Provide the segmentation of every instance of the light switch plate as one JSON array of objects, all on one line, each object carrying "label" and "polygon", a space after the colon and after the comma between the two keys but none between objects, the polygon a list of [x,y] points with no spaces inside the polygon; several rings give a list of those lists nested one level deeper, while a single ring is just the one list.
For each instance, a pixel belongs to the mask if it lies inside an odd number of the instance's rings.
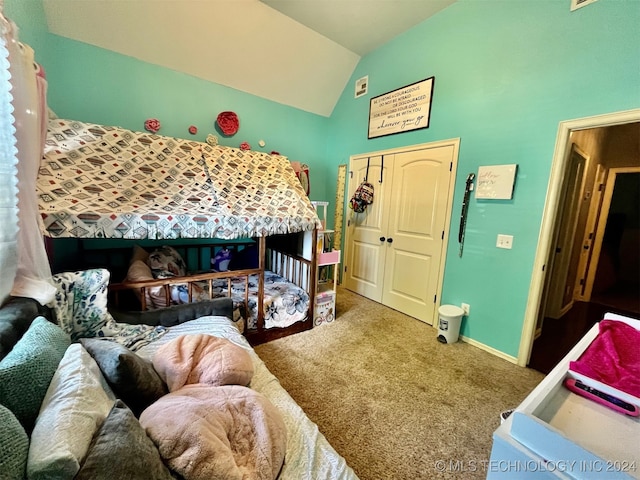
[{"label": "light switch plate", "polygon": [[499,248],[507,249],[511,249],[512,248],[513,240],[513,236],[511,235],[499,234],[498,233],[496,246]]}]

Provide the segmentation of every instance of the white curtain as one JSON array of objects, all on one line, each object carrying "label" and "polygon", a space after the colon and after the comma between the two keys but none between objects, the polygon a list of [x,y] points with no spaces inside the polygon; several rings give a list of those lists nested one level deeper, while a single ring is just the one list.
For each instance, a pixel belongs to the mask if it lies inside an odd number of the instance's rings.
[{"label": "white curtain", "polygon": [[17,268],[18,194],[17,164],[18,160],[17,154],[12,101],[10,77],[9,49],[14,48],[11,25],[0,13],[0,175],[0,303],[4,301],[10,293]]},{"label": "white curtain", "polygon": [[55,289],[51,281],[51,272],[39,223],[40,219],[36,191],[36,182],[45,141],[47,118],[46,91],[46,82],[43,72],[35,62],[34,53],[31,48],[18,42],[15,25],[8,22],[9,29],[5,37],[9,53],[11,92],[15,123],[15,136],[18,160],[18,198],[17,267],[11,295],[34,298],[43,304],[49,303],[54,297]]}]

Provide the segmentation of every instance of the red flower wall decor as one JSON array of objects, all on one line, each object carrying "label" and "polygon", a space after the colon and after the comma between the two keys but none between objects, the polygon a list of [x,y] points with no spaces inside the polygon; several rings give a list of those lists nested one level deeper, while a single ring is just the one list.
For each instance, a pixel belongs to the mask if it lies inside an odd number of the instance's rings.
[{"label": "red flower wall decor", "polygon": [[145,121],[144,126],[146,130],[152,133],[156,133],[160,128],[161,126],[159,120],[154,118],[150,118]]},{"label": "red flower wall decor", "polygon": [[231,136],[238,132],[239,126],[239,120],[237,116],[234,112],[230,111],[226,111],[220,113],[217,118],[217,124],[225,136]]},{"label": "red flower wall decor", "polygon": [[245,141],[240,144],[240,149],[243,150],[250,150],[251,148],[249,143]]},{"label": "red flower wall decor", "polygon": [[188,130],[190,134],[194,135],[197,134],[198,129],[197,128],[196,126],[192,125],[191,125]]}]

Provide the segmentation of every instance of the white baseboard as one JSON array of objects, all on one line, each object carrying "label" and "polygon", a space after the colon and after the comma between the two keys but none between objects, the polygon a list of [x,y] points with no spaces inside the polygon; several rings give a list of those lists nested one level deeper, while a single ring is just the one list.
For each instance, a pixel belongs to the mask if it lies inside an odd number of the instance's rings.
[{"label": "white baseboard", "polygon": [[460,335],[459,338],[462,341],[476,347],[488,352],[496,356],[506,360],[514,364],[518,363],[517,357],[514,357],[498,350],[492,347],[488,346],[473,339]]}]

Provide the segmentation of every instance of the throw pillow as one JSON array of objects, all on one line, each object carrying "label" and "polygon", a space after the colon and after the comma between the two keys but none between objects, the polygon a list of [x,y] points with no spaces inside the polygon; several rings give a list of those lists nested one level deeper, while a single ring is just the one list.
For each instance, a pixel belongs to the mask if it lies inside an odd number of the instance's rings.
[{"label": "throw pillow", "polygon": [[71,480],[80,468],[80,463],[87,453],[92,437],[107,416],[115,401],[115,396],[102,376],[97,364],[80,344],[76,343],[69,346],[56,371],[45,397],[32,434],[27,467],[28,478],[32,480],[49,479]]},{"label": "throw pillow", "polygon": [[[146,281],[155,279],[148,264],[142,260],[134,260],[129,267],[125,281],[130,282],[135,282]],[[145,293],[146,309],[161,308],[167,307],[169,304],[166,297],[164,287],[161,286],[157,287],[149,287],[145,288]],[[141,289],[134,289],[134,292],[140,301],[141,297]]]},{"label": "throw pillow", "polygon": [[168,278],[176,276],[182,276],[186,275],[186,265],[180,254],[172,247],[166,245],[156,249],[150,253],[147,262],[150,267],[155,278]]},{"label": "throw pillow", "polygon": [[233,384],[242,385],[249,385],[254,373],[253,363],[250,355],[245,349],[233,343],[228,339],[206,334],[193,334],[180,336],[159,347],[153,358],[153,365],[160,376],[166,383],[171,392],[190,384],[204,384],[216,386]]},{"label": "throw pillow", "polygon": [[53,376],[70,342],[69,336],[56,325],[50,322],[43,317],[37,317],[9,354],[0,363],[0,403],[11,410],[23,426],[27,433],[31,432],[41,405]]},{"label": "throw pillow", "polygon": [[107,291],[109,280],[109,272],[103,268],[81,271],[60,273],[53,276],[53,281],[57,288],[57,292],[54,301],[54,309],[57,321],[63,330],[70,334],[73,341],[79,338],[97,336],[108,321],[107,302]]},{"label": "throw pillow", "polygon": [[145,262],[147,262],[149,255],[149,253],[142,247],[138,245],[134,245],[133,250],[132,258],[129,263],[132,263],[139,260]]},{"label": "throw pillow", "polygon": [[118,400],[93,439],[87,457],[74,480],[144,479],[149,480],[172,480],[172,475],[161,459],[158,449],[147,435],[138,421],[124,403]]},{"label": "throw pillow", "polygon": [[250,478],[254,480],[272,480],[277,477],[284,460],[287,443],[287,430],[281,413],[267,397],[250,388],[234,385],[215,387],[200,384],[186,386],[161,398],[144,411],[140,418],[140,423],[156,445],[170,469],[186,479],[231,479]]},{"label": "throw pillow", "polygon": [[0,433],[0,472],[2,472],[2,478],[6,480],[23,480],[25,477],[27,458],[29,446],[29,439],[24,429],[18,420],[12,412],[4,406],[0,405]]},{"label": "throw pillow", "polygon": [[165,327],[156,327],[145,325],[118,324],[107,310],[107,289],[109,281],[109,272],[104,269],[93,269],[83,271],[59,273],[53,276],[54,283],[58,288],[53,308],[56,314],[58,323],[65,332],[69,333],[74,341],[80,338],[107,337],[134,350],[160,337],[165,331]]},{"label": "throw pillow", "polygon": [[168,393],[167,387],[156,372],[151,362],[140,357],[127,348],[114,342],[98,339],[82,339],[81,343],[97,363],[107,381],[117,396],[124,401],[137,418],[142,411],[159,398]]}]

